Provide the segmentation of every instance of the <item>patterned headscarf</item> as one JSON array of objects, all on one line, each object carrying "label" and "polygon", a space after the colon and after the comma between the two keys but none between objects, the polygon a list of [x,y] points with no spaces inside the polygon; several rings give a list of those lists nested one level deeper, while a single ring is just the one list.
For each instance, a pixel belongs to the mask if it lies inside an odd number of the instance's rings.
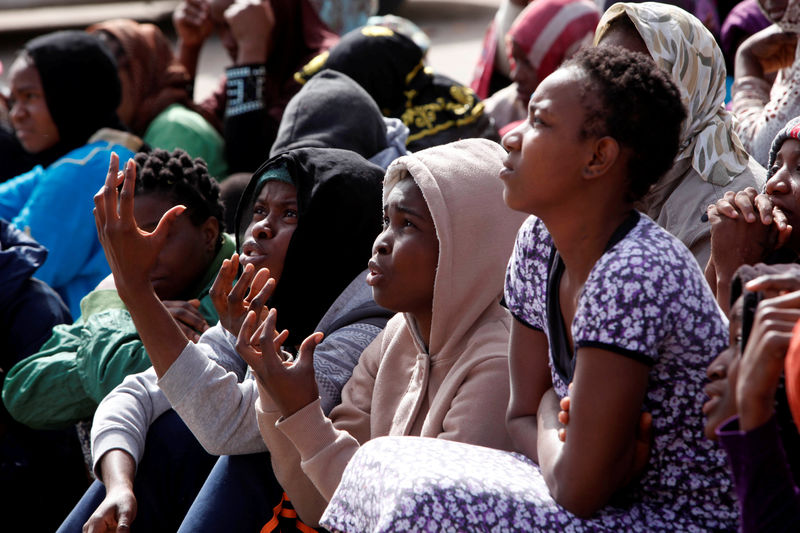
[{"label": "patterned headscarf", "polygon": [[539,82],[551,74],[563,61],[583,44],[589,45],[600,17],[599,11],[595,3],[588,0],[537,0],[526,7],[515,20],[506,37],[506,47],[510,57],[512,48],[511,42],[516,42],[524,52],[535,71]]},{"label": "patterned headscarf", "polygon": [[595,45],[602,39],[614,19],[627,15],[637,29],[653,58],[660,67],[671,75],[681,93],[681,98],[689,116],[682,126],[680,151],[675,161],[690,157],[692,166],[704,180],[720,186],[726,185],[747,167],[749,157],[737,135],[733,131],[732,116],[724,107],[726,70],[722,52],[711,34],[696,17],[677,7],[654,2],[639,3],[618,3],[609,8],[600,20],[594,39]]},{"label": "patterned headscarf", "polygon": [[778,152],[785,141],[791,138],[800,140],[800,117],[796,117],[789,121],[777,134],[773,141],[770,149],[767,170],[767,180],[775,173],[772,170]]},{"label": "patterned headscarf", "polygon": [[773,18],[764,6],[763,0],[759,0],[758,4],[765,16],[773,23],[777,24],[782,31],[792,33],[800,33],[800,1],[796,0],[788,0],[783,15],[778,19]]}]

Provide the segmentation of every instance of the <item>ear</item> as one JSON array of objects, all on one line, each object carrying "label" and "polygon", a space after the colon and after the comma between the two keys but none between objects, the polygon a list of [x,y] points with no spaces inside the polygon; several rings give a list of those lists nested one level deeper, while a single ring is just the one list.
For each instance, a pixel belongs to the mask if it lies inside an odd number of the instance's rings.
[{"label": "ear", "polygon": [[594,144],[594,148],[591,159],[587,165],[583,168],[582,174],[584,179],[596,179],[606,174],[614,165],[617,162],[620,155],[620,147],[617,141],[613,137],[605,136],[596,140]]},{"label": "ear", "polygon": [[216,252],[216,246],[219,239],[220,231],[219,222],[215,217],[211,216],[203,223],[200,229],[203,236],[203,242],[206,250],[210,250],[212,254]]}]

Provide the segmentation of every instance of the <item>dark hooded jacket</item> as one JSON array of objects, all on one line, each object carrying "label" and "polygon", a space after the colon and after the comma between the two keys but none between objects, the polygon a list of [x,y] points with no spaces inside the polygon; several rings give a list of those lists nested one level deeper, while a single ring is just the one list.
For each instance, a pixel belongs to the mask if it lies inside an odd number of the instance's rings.
[{"label": "dark hooded jacket", "polygon": [[365,267],[372,252],[372,245],[382,226],[381,194],[384,171],[353,152],[339,149],[303,148],[277,154],[256,170],[241,199],[236,214],[237,249],[241,249],[245,231],[252,217],[253,203],[259,191],[257,186],[265,171],[277,166],[285,165],[297,189],[298,223],[290,241],[280,281],[270,301],[270,306],[278,309],[278,327],[291,332],[286,346],[296,345],[309,335],[336,298]]},{"label": "dark hooded jacket", "polygon": [[415,151],[465,138],[479,137],[500,140],[492,120],[484,111],[484,104],[471,89],[446,76],[437,73],[423,64],[423,51],[410,39],[383,26],[367,26],[349,32],[328,52],[323,53],[308,64],[296,76],[301,81],[308,80],[323,68],[332,69],[346,74],[364,88],[373,98],[384,115],[401,119],[410,131],[407,143],[408,150]]},{"label": "dark hooded jacket", "polygon": [[72,322],[69,311],[63,301],[56,292],[44,283],[32,277],[47,256],[47,249],[3,219],[0,219],[0,353],[2,357],[0,365],[6,372],[14,363],[33,353],[48,339],[54,325]]}]

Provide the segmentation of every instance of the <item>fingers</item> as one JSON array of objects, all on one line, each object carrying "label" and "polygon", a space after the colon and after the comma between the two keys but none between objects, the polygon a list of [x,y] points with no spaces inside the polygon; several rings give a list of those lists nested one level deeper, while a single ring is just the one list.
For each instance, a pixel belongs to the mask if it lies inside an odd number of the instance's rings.
[{"label": "fingers", "polygon": [[234,253],[230,259],[223,260],[221,267],[209,292],[212,301],[219,315],[223,315],[226,309],[227,297],[231,290],[238,271],[239,261],[239,257],[238,253]]},{"label": "fingers", "polygon": [[791,272],[786,272],[779,274],[773,274],[760,276],[752,280],[745,285],[746,289],[753,292],[766,291],[775,291],[775,292],[800,290],[800,266],[796,266]]},{"label": "fingers", "polygon": [[249,304],[249,309],[252,310],[258,314],[258,316],[262,316],[262,312],[266,303],[273,293],[276,286],[276,281],[272,278],[267,278],[262,287],[255,296],[252,296],[255,288],[261,281],[259,278],[263,279],[265,274],[269,277],[269,273],[268,269],[261,269],[256,275],[256,277],[250,291],[250,296],[252,299]]},{"label": "fingers", "polygon": [[255,273],[255,268],[251,263],[246,265],[240,277],[228,294],[227,301],[229,309],[241,305],[244,301],[245,294],[248,290]]},{"label": "fingers", "polygon": [[[757,219],[756,212],[756,208],[754,204],[754,200],[757,192],[753,188],[749,188],[734,194],[734,205],[739,211],[747,222],[755,222]],[[771,205],[770,207],[769,213],[770,215],[770,221],[764,223],[766,224],[771,223]]]},{"label": "fingers", "polygon": [[135,223],[133,211],[136,176],[136,166],[133,160],[129,159],[126,163],[124,169],[124,176],[119,201],[119,216],[120,220],[126,223]]},{"label": "fingers", "polygon": [[116,219],[116,199],[118,180],[118,173],[119,159],[116,153],[112,151],[109,161],[109,166],[106,178],[103,187],[94,195],[94,200],[96,211],[96,218],[99,218],[99,225],[104,227],[107,221]]},{"label": "fingers", "polygon": [[[179,325],[186,325],[193,333],[206,331],[209,327],[208,323],[200,312],[197,306],[193,305],[191,301],[164,301],[163,303],[172,316],[178,321]],[[194,301],[199,305],[199,300]]]},{"label": "fingers", "polygon": [[[163,215],[154,231],[150,234],[158,240],[165,240],[169,232],[170,228],[177,218],[179,216],[187,209],[185,205],[178,205],[172,207]],[[131,201],[131,210],[133,206]]]},{"label": "fingers", "polygon": [[773,212],[774,206],[769,196],[765,194],[759,194],[752,198],[752,202],[756,209],[762,223],[769,226],[773,221]]},{"label": "fingers", "polygon": [[306,338],[302,343],[298,351],[298,356],[295,364],[299,367],[310,369],[313,373],[313,361],[314,351],[316,347],[322,340],[325,335],[321,332],[315,332]]},{"label": "fingers", "polygon": [[237,337],[236,346],[236,350],[249,366],[255,370],[260,366],[260,353],[252,345],[251,338],[256,328],[257,318],[254,312],[248,312],[243,322]]}]

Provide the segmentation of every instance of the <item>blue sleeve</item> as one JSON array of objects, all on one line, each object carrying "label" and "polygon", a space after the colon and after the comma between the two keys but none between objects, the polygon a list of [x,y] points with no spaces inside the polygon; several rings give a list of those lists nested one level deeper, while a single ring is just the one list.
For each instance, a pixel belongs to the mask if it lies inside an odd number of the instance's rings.
[{"label": "blue sleeve", "polygon": [[[19,213],[26,204],[44,171],[41,166],[36,166],[34,169],[0,184],[0,218],[12,221]],[[24,230],[24,227],[19,227],[20,230]]]}]

